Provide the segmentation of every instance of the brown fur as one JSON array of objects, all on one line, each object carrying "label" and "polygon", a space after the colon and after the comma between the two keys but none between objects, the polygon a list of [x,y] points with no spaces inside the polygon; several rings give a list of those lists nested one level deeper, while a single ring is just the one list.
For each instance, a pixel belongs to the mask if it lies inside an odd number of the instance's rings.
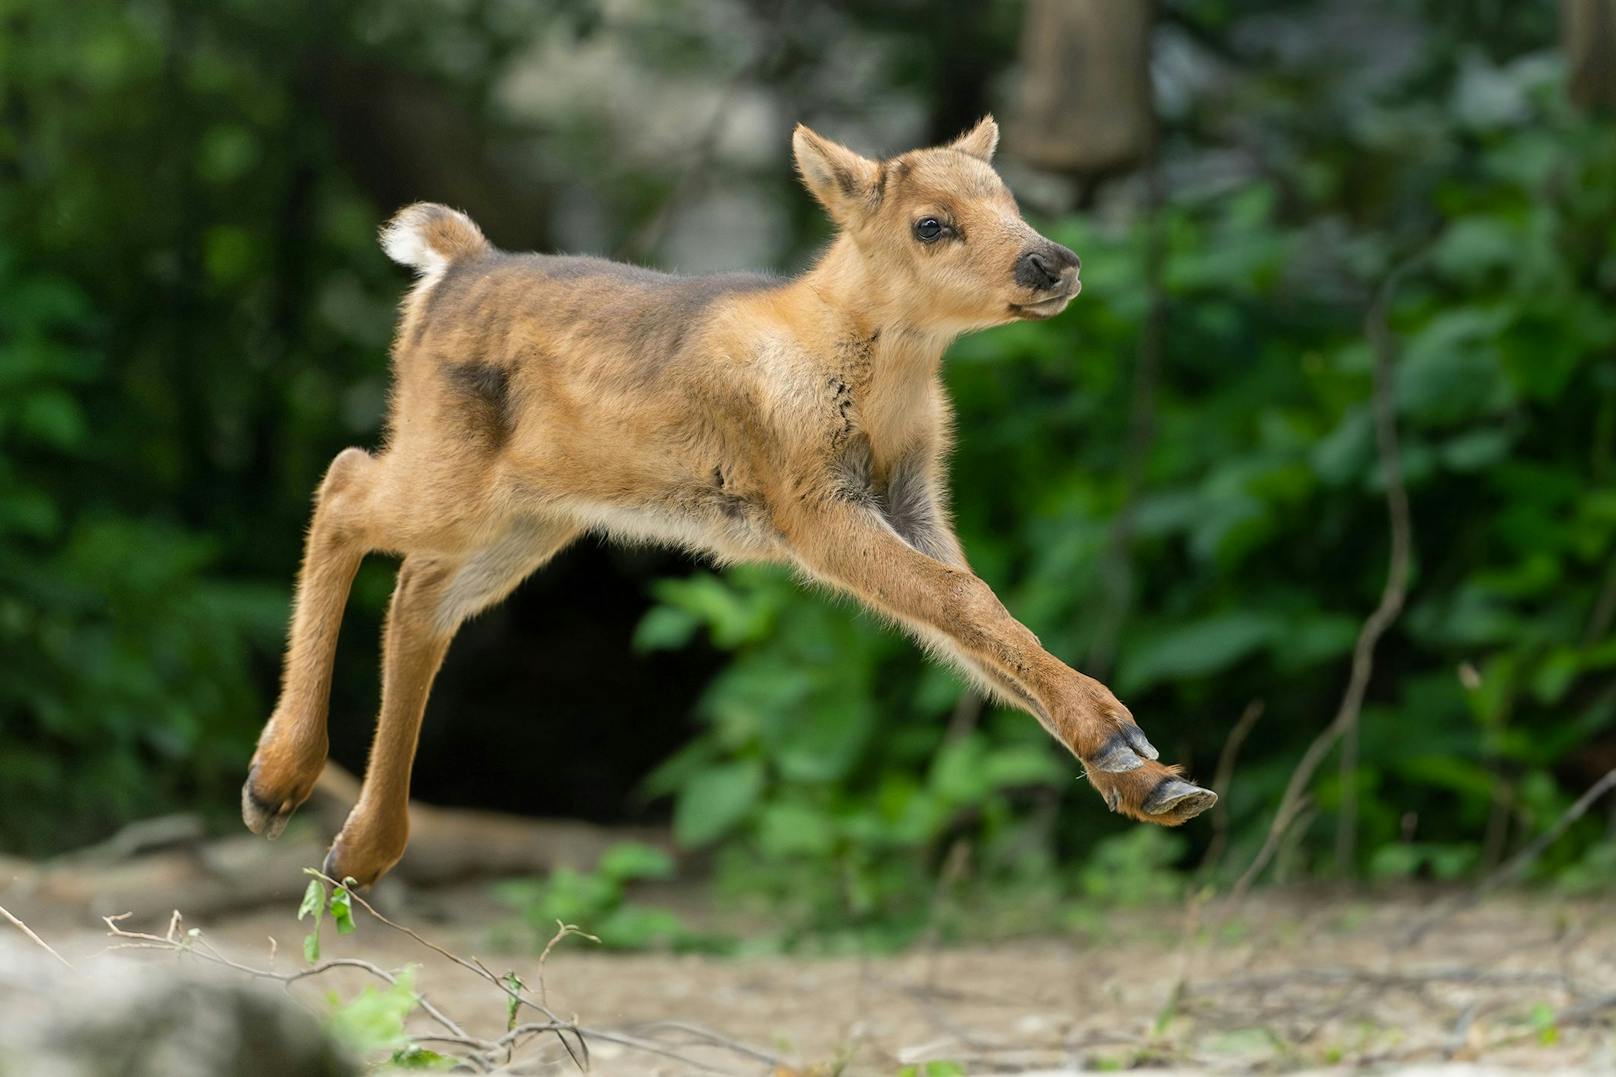
[{"label": "brown fur", "polygon": [[[1110,691],[1049,655],[971,571],[950,524],[944,480],[952,417],[938,372],[944,347],[961,332],[1058,313],[1078,290],[1076,257],[1031,230],[989,164],[998,133],[990,118],[951,145],[872,162],[799,126],[793,147],[804,182],[841,229],[816,266],[793,281],[743,275],[682,278],[596,259],[499,253],[465,216],[437,205],[409,206],[382,233],[388,253],[424,274],[405,301],[393,352],[395,384],[385,450],[340,453],[321,484],[301,573],[280,700],[259,744],[242,802],[248,826],[273,835],[311,790],[326,758],[326,711],[333,651],[348,587],[364,553],[383,550],[404,557],[385,630],[381,714],[363,790],[327,861],[330,873],[369,883],[393,865],[406,847],[409,774],[429,685],[460,622],[498,600],[582,532],[681,545],[721,560],[784,562],[899,622],[994,693],[1031,712],[1086,764],[1091,780],[1115,811],[1171,825],[1209,806],[1213,795],[1175,778]],[[936,240],[920,238],[927,217],[943,229]]]}]

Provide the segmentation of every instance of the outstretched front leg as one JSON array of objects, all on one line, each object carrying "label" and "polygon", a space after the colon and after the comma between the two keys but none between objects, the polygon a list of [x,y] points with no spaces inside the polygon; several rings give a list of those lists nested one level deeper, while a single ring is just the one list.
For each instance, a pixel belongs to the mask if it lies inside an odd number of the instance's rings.
[{"label": "outstretched front leg", "polygon": [[[877,505],[830,496],[816,504],[799,503],[786,525],[786,535],[797,562],[813,576],[854,594],[869,606],[902,622],[924,640],[952,655],[990,689],[1031,713],[1082,761],[1092,782],[1112,810],[1153,823],[1177,825],[1215,804],[1217,795],[1180,778],[1179,768],[1163,764],[1126,707],[1104,685],[1068,667],[1043,649],[1036,637],[1008,613],[989,587],[961,564],[946,563],[910,544]],[[957,543],[948,543],[939,552],[958,550]]]}]

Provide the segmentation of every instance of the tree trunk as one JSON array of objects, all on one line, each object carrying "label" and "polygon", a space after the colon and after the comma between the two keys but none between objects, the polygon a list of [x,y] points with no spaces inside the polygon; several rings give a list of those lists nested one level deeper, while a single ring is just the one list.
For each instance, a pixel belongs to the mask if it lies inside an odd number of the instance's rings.
[{"label": "tree trunk", "polygon": [[1575,103],[1585,109],[1616,110],[1616,0],[1563,0],[1561,11],[1562,44],[1568,61],[1570,96]]},{"label": "tree trunk", "polygon": [[1145,0],[1030,0],[1023,28],[1019,94],[1009,133],[1009,146],[1017,157],[1035,166],[1076,176],[1093,177],[1135,165],[1149,153],[1155,133],[1149,64],[1153,4]]}]

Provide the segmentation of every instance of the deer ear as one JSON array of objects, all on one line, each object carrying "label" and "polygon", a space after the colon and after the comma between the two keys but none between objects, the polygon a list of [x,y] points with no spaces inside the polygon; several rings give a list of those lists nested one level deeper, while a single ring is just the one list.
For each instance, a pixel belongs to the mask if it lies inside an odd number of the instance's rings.
[{"label": "deer ear", "polygon": [[950,148],[954,148],[990,164],[999,139],[999,128],[992,116],[988,115],[984,117],[971,129],[949,144]]},{"label": "deer ear", "polygon": [[847,223],[861,208],[872,204],[876,197],[880,166],[874,161],[819,135],[804,125],[798,123],[793,135],[793,153],[797,168],[805,185],[838,223]]}]

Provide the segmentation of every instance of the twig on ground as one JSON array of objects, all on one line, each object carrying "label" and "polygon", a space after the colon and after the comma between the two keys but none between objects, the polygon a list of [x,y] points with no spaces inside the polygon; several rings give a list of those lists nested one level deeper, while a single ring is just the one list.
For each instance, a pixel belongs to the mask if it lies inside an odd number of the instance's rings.
[{"label": "twig on ground", "polygon": [[1471,1029],[1482,1008],[1480,1002],[1471,1002],[1462,1009],[1451,1031],[1442,1052],[1445,1059],[1452,1059],[1466,1047]]},{"label": "twig on ground", "polygon": [[[1413,265],[1412,260],[1392,271],[1380,289],[1366,319],[1367,332],[1376,356],[1372,399],[1380,467],[1385,484],[1390,541],[1388,569],[1379,604],[1362,625],[1356,641],[1348,684],[1334,719],[1309,746],[1291,776],[1261,849],[1232,889],[1230,906],[1241,901],[1273,856],[1297,812],[1297,804],[1318,768],[1338,740],[1344,740],[1343,768],[1356,767],[1356,736],[1363,700],[1373,668],[1375,647],[1403,608],[1412,553],[1412,534],[1409,505],[1399,455],[1392,384],[1395,346],[1389,326],[1389,310],[1396,287],[1404,273]],[[1350,774],[1344,769],[1343,800],[1337,846],[1337,860],[1352,853],[1356,822],[1356,806]]]},{"label": "twig on ground", "polygon": [[[412,929],[387,918],[359,895],[351,894],[352,901],[381,923],[408,936],[419,944],[488,981],[520,1006],[525,1006],[545,1015],[547,1022],[518,1025],[494,1044],[502,1049],[515,1044],[512,1034],[525,1026],[531,1032],[554,1032],[580,1069],[588,1068],[588,1040],[614,1043],[669,1057],[711,1072],[726,1072],[704,1062],[684,1056],[655,1044],[622,1033],[583,1026],[560,1017],[543,1002],[512,986],[476,958],[468,960],[427,939]],[[565,1034],[571,1032],[584,1053],[581,1061],[566,1040]],[[766,1054],[775,1065],[784,1065],[784,1059],[751,1046],[747,1052]],[[320,872],[309,870],[309,874],[336,886],[336,881]],[[726,1039],[712,1032],[714,1045],[719,1045]]]},{"label": "twig on ground", "polygon": [[927,924],[922,943],[926,955],[923,985],[929,989],[935,985],[939,944],[941,940],[942,924],[945,905],[969,866],[972,846],[969,840],[961,836],[952,843],[941,867],[931,898]]},{"label": "twig on ground", "polygon": [[1248,704],[1226,738],[1218,759],[1211,787],[1218,797],[1211,820],[1212,835],[1198,871],[1203,878],[1209,875],[1219,862],[1227,844],[1229,824],[1228,792],[1232,780],[1234,764],[1240,749],[1264,711],[1264,700],[1256,699]]},{"label": "twig on ground", "polygon": [[1434,926],[1459,911],[1476,903],[1497,887],[1516,880],[1562,835],[1569,826],[1584,815],[1602,797],[1616,786],[1616,768],[1613,768],[1587,790],[1544,832],[1525,846],[1496,871],[1473,887],[1438,903],[1425,917],[1415,923],[1400,940],[1400,945],[1406,946],[1418,941]]},{"label": "twig on ground", "polygon": [[1353,984],[1370,986],[1379,990],[1400,989],[1417,989],[1435,983],[1520,987],[1531,986],[1554,988],[1575,996],[1575,985],[1560,973],[1496,971],[1484,968],[1446,966],[1405,972],[1379,972],[1358,968],[1306,968],[1188,985],[1190,995],[1216,995],[1234,992],[1264,994],[1299,985]]},{"label": "twig on ground", "polygon": [[658,1020],[635,1027],[644,1030],[665,1029],[682,1032],[691,1037],[697,1044],[722,1046],[736,1053],[746,1055],[772,1065],[781,1065],[780,1056],[759,1049],[751,1045],[722,1035],[704,1027],[677,1020]]},{"label": "twig on ground", "polygon": [[33,942],[47,952],[63,965],[70,969],[74,969],[74,966],[44,940],[25,923],[0,905],[0,915],[11,923]]},{"label": "twig on ground", "polygon": [[[355,958],[339,958],[327,959],[303,969],[285,973],[253,967],[228,958],[199,933],[179,935],[181,916],[177,909],[172,915],[167,932],[163,936],[124,929],[121,924],[131,913],[102,917],[111,937],[125,941],[109,946],[108,950],[153,949],[179,953],[189,953],[208,961],[255,978],[275,981],[286,987],[301,980],[322,974],[334,968],[357,968],[393,986],[398,982],[395,976],[371,962]],[[486,1048],[486,1042],[469,1036],[459,1024],[450,1018],[420,992],[414,994],[423,1011],[445,1029],[453,1041]]]},{"label": "twig on ground", "polygon": [[[622,1031],[591,1028],[556,1015],[545,1004],[496,974],[477,958],[467,960],[384,915],[358,894],[348,891],[352,902],[378,921],[495,986],[519,1008],[524,1006],[543,1014],[547,1020],[518,1023],[498,1038],[488,1039],[470,1035],[452,1018],[418,991],[413,994],[422,1011],[444,1030],[413,1037],[419,1042],[460,1046],[466,1053],[457,1056],[461,1062],[484,1073],[511,1063],[511,1052],[533,1036],[552,1033],[580,1071],[589,1069],[589,1041],[605,1042],[669,1058],[699,1070],[717,1073],[730,1072],[650,1039]],[[252,977],[277,982],[287,989],[294,983],[339,968],[355,968],[394,986],[398,978],[374,963],[356,958],[331,958],[296,971],[284,972],[254,967],[225,956],[195,929],[181,932],[182,916],[175,911],[164,935],[128,930],[119,923],[131,914],[102,918],[115,942],[108,950],[147,949],[191,955]],[[647,1024],[645,1029],[666,1028],[682,1032],[700,1046],[718,1048],[778,1067],[788,1064],[777,1055],[688,1022],[670,1021]],[[552,947],[568,934],[589,935],[564,923],[539,959],[541,965]],[[309,870],[308,874],[334,886],[341,884],[320,872]]]},{"label": "twig on ground", "polygon": [[547,1005],[547,991],[545,986],[544,973],[546,962],[553,949],[561,940],[570,935],[575,935],[599,944],[602,942],[599,937],[584,931],[576,925],[568,924],[557,918],[557,931],[546,944],[539,956],[537,962],[539,970],[538,977],[538,988],[541,1002]]}]

